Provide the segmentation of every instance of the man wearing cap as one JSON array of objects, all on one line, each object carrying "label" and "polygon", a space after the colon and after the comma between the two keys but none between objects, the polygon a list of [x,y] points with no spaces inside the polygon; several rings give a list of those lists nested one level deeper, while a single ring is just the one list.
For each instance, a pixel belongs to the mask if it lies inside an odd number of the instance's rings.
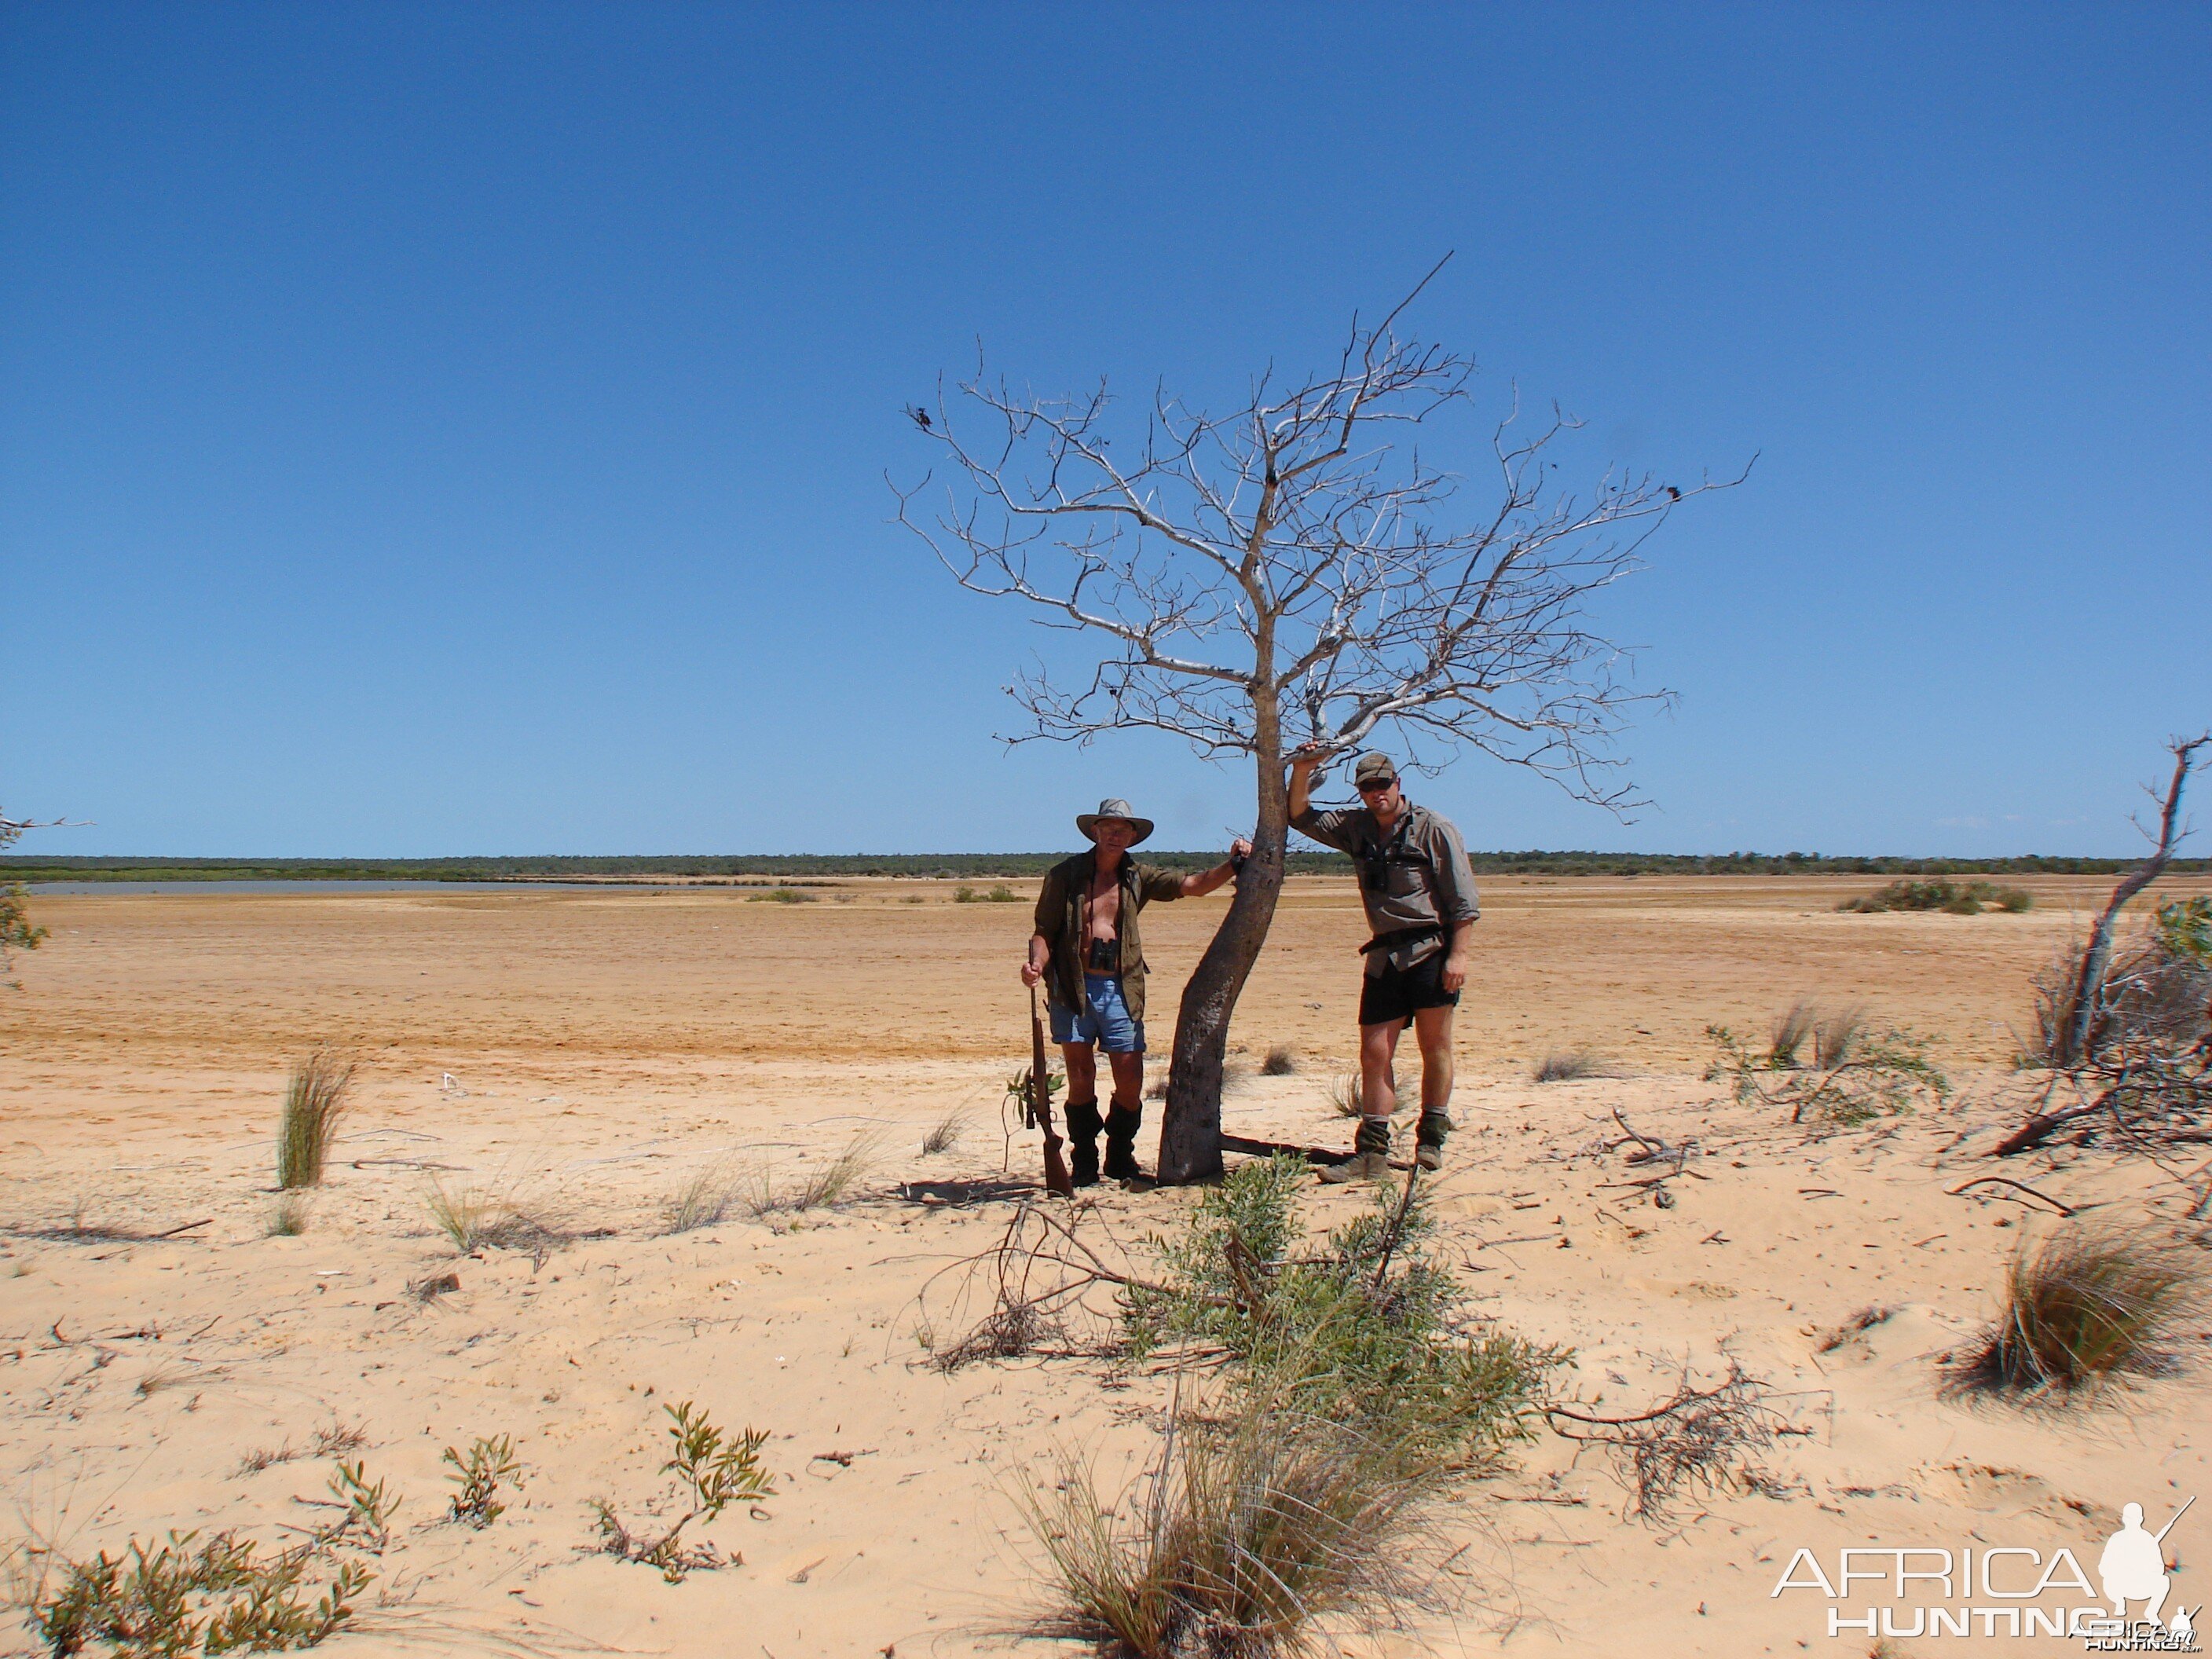
[{"label": "man wearing cap", "polygon": [[[1133,1146],[1142,1119],[1146,968],[1137,917],[1146,902],[1210,894],[1232,878],[1237,861],[1250,853],[1249,841],[1234,842],[1231,860],[1200,874],[1184,875],[1131,860],[1127,850],[1152,836],[1153,822],[1137,816],[1125,799],[1108,799],[1092,813],[1078,814],[1075,824],[1094,848],[1057,864],[1044,878],[1021,976],[1026,985],[1045,982],[1053,1032],[1066,1060],[1068,1094],[1065,1110],[1075,1185],[1095,1185],[1101,1175],[1097,1139],[1103,1126],[1107,1139],[1104,1174],[1123,1179],[1139,1176]],[[1111,1109],[1102,1121],[1098,1108],[1096,1053],[1099,1047],[1107,1051],[1112,1076]]]},{"label": "man wearing cap", "polygon": [[1320,745],[1309,743],[1292,753],[1289,781],[1290,824],[1304,835],[1352,855],[1358,869],[1362,900],[1373,937],[1360,949],[1366,958],[1359,1010],[1363,1114],[1352,1159],[1323,1171],[1322,1180],[1340,1183],[1388,1175],[1395,1055],[1399,1037],[1408,1024],[1413,1027],[1424,1063],[1416,1159],[1425,1170],[1441,1168],[1453,1080],[1452,1018],[1467,976],[1469,944],[1480,905],[1461,834],[1447,819],[1405,799],[1391,758],[1370,752],[1358,760],[1353,772],[1361,806],[1316,811],[1310,800],[1312,775],[1325,756]]}]

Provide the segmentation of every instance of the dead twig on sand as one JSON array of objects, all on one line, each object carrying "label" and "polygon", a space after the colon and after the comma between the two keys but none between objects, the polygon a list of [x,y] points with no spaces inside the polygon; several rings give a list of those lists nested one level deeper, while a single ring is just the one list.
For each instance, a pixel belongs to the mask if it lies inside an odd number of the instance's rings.
[{"label": "dead twig on sand", "polygon": [[[1109,1235],[1097,1249],[1078,1233],[1078,1223],[1096,1212],[1087,1203],[1062,1214],[1027,1199],[1018,1205],[999,1240],[989,1249],[952,1263],[932,1275],[916,1297],[929,1364],[946,1372],[978,1361],[1036,1352],[1048,1345],[1065,1354],[1104,1352],[1120,1327],[1111,1297],[1129,1290],[1164,1298],[1170,1290],[1130,1273],[1120,1244]],[[930,1302],[942,1294],[959,1334],[945,1341],[935,1339],[939,1320],[930,1316]],[[974,1306],[988,1292],[988,1309],[977,1316]]]},{"label": "dead twig on sand", "polygon": [[2023,1182],[2001,1176],[1985,1176],[1974,1178],[1947,1191],[1947,1195],[1960,1196],[1979,1186],[1997,1185],[2014,1189],[2051,1206],[2062,1217],[2071,1218],[2079,1213],[2075,1209]]},{"label": "dead twig on sand", "polygon": [[1725,1378],[1711,1387],[1698,1388],[1686,1368],[1671,1397],[1650,1411],[1619,1417],[1601,1416],[1561,1404],[1544,1407],[1544,1416],[1553,1431],[1570,1440],[1605,1447],[1632,1494],[1631,1511],[1648,1520],[1662,1519],[1673,1502],[1685,1492],[1717,1490],[1733,1478],[1754,1486],[1771,1486],[1775,1480],[1755,1459],[1784,1436],[1810,1432],[1794,1427],[1785,1415],[1769,1403],[1768,1387],[1731,1360]]}]

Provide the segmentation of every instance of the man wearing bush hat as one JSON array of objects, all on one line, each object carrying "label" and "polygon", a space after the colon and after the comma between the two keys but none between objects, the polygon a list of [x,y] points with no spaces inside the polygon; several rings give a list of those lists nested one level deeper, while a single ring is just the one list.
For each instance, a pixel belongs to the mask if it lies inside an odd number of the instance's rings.
[{"label": "man wearing bush hat", "polygon": [[1324,1170],[1322,1179],[1334,1183],[1387,1176],[1395,1096],[1392,1080],[1397,1042],[1407,1025],[1413,1027],[1422,1057],[1421,1112],[1417,1132],[1416,1160],[1426,1170],[1441,1169],[1453,1080],[1452,1017],[1468,970],[1468,949],[1480,905],[1461,834],[1445,817],[1406,800],[1391,757],[1372,751],[1358,758],[1353,773],[1361,805],[1316,811],[1310,802],[1311,778],[1326,755],[1321,744],[1306,744],[1291,754],[1289,783],[1290,823],[1303,835],[1352,855],[1358,869],[1361,896],[1372,936],[1360,950],[1366,960],[1360,1000],[1362,1117],[1351,1159]]},{"label": "man wearing bush hat", "polygon": [[[1065,1109],[1074,1185],[1095,1185],[1101,1173],[1097,1137],[1103,1127],[1107,1142],[1104,1174],[1121,1180],[1139,1176],[1133,1146],[1142,1120],[1146,968],[1137,916],[1145,903],[1209,894],[1228,881],[1251,846],[1241,838],[1233,843],[1231,860],[1200,874],[1183,875],[1130,859],[1128,849],[1149,838],[1155,826],[1121,799],[1109,798],[1092,813],[1077,814],[1075,826],[1094,846],[1054,866],[1043,881],[1021,977],[1027,985],[1045,984],[1054,1038],[1062,1048],[1069,1092]],[[1096,1051],[1102,1047],[1108,1054],[1112,1079],[1111,1109],[1102,1120],[1098,1109]]]}]

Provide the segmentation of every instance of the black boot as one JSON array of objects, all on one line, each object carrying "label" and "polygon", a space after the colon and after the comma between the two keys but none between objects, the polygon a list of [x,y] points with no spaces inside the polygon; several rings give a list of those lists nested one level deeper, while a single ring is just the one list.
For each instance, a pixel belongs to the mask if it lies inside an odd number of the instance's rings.
[{"label": "black boot", "polygon": [[1103,1121],[1107,1141],[1104,1170],[1107,1177],[1123,1180],[1140,1178],[1141,1174],[1134,1158],[1134,1139],[1142,1123],[1142,1109],[1127,1107],[1115,1101]]},{"label": "black boot", "polygon": [[1073,1185],[1079,1188],[1097,1185],[1100,1173],[1097,1138],[1103,1123],[1096,1101],[1070,1102],[1065,1109],[1070,1148],[1071,1174]]}]

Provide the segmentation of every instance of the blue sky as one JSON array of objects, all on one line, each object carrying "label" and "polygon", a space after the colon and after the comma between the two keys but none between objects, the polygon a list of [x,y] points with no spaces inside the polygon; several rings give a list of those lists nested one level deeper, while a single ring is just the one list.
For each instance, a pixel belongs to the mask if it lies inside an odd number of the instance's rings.
[{"label": "blue sky", "polygon": [[1675,515],[1603,618],[1680,705],[1627,740],[1652,808],[1628,825],[1478,757],[1420,787],[1480,847],[1980,854],[2129,851],[2126,817],[2169,732],[2211,721],[2212,496],[2212,12],[2199,5],[1596,7],[407,5],[0,5],[0,576],[9,641],[0,703],[0,805],[97,821],[24,850],[234,854],[968,849],[1064,846],[1073,811],[1116,793],[1155,812],[1164,845],[1213,845],[1251,815],[1249,776],[1142,736],[1075,751],[994,742],[1017,719],[999,690],[1037,641],[1018,612],[965,595],[894,525],[886,483],[927,464],[899,408],[974,356],[1046,391],[1111,378],[1221,403],[1264,362],[1305,367],[1453,248],[1413,325],[1478,357],[1482,406],[1555,398],[1588,422],[1573,467],[1626,463],[1683,479],[1762,457],[1747,485]]}]

